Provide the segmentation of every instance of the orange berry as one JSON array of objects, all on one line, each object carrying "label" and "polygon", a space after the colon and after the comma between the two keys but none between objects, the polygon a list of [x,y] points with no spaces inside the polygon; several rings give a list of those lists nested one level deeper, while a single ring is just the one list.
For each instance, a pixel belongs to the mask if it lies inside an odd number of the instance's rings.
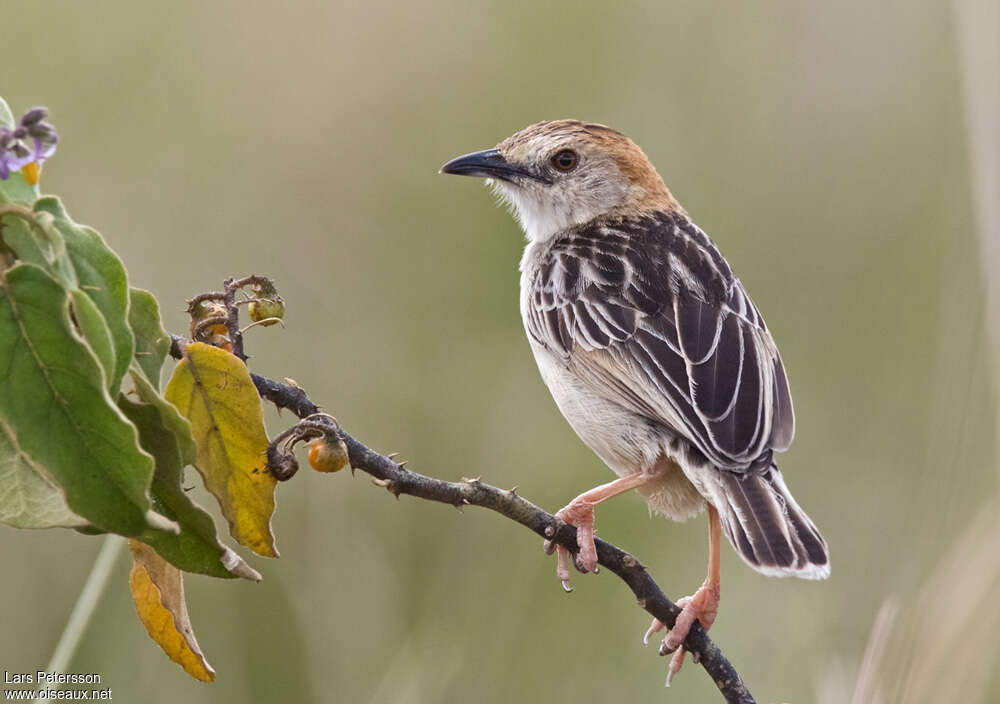
[{"label": "orange berry", "polygon": [[318,472],[336,472],[348,465],[348,455],[346,447],[341,440],[337,440],[335,444],[328,443],[325,438],[320,438],[310,443],[308,455],[310,466]]}]

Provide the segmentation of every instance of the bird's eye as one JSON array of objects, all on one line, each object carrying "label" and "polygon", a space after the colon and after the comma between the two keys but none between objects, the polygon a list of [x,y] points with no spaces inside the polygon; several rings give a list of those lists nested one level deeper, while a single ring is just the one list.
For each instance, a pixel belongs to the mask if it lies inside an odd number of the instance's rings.
[{"label": "bird's eye", "polygon": [[579,155],[574,151],[567,148],[556,153],[550,160],[554,168],[563,172],[570,172],[579,164]]}]

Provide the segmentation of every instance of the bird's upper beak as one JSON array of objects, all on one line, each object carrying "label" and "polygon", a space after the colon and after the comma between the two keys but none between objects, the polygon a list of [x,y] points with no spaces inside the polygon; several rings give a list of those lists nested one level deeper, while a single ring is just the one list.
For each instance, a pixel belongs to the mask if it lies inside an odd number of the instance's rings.
[{"label": "bird's upper beak", "polygon": [[449,161],[441,167],[440,173],[494,178],[512,182],[519,177],[545,182],[549,180],[525,168],[507,161],[499,151],[494,148],[466,154],[455,158]]}]

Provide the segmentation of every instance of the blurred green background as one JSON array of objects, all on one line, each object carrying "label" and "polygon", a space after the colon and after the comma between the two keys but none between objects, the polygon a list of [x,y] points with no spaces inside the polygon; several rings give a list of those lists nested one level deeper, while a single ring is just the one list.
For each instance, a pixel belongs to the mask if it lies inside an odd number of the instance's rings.
[{"label": "blurred green background", "polygon": [[[122,256],[134,282],[160,297],[169,329],[185,331],[184,300],[235,273],[273,276],[288,304],[287,329],[254,329],[247,342],[255,372],[294,379],[356,436],[382,452],[399,451],[419,471],[450,479],[479,475],[553,510],[611,475],[567,427],[539,378],[521,327],[516,291],[522,234],[477,181],[436,174],[452,155],[487,147],[535,120],[574,117],[611,124],[637,140],[693,217],[718,243],[764,312],[789,369],[798,420],[797,442],[780,461],[790,487],[830,542],[834,574],[823,583],[775,579],[753,573],[727,545],[723,558],[723,603],[712,634],[761,702],[809,702],[849,691],[879,605],[890,595],[909,600],[996,484],[993,407],[952,10],[948,3],[688,0],[668,3],[408,2],[170,3],[60,1],[24,7],[5,33],[1,91],[16,114],[35,104],[47,105],[63,141],[43,172],[42,191],[61,195],[74,218],[97,228]],[[261,585],[189,577],[186,584],[195,633],[219,676],[212,686],[192,681],[148,639],[129,599],[124,556],[71,669],[98,673],[120,702],[300,702],[717,701],[712,681],[690,662],[668,693],[663,690],[666,662],[639,640],[649,620],[614,576],[575,577],[576,592],[564,595],[535,535],[496,515],[389,496],[364,478],[303,472],[279,489],[275,527],[282,559],[251,561],[265,576]],[[69,531],[0,532],[0,670],[43,669],[101,542]],[[704,576],[705,517],[681,525],[649,516],[639,497],[627,495],[598,511],[599,534],[638,555],[672,598],[693,592]],[[271,432],[291,422],[270,413]]]}]

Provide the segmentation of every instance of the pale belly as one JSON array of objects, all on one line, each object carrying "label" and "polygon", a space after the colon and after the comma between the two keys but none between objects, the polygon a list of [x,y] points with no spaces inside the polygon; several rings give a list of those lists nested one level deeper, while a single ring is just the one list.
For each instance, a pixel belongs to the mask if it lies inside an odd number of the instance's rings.
[{"label": "pale belly", "polygon": [[704,499],[689,479],[685,470],[696,475],[699,468],[684,467],[686,454],[681,443],[660,425],[601,397],[580,381],[546,350],[532,342],[532,348],[540,373],[561,412],[582,441],[591,449],[619,476],[656,471],[662,474],[660,478],[639,490],[653,510],[666,515],[675,520],[683,520],[698,514],[704,507]]}]

